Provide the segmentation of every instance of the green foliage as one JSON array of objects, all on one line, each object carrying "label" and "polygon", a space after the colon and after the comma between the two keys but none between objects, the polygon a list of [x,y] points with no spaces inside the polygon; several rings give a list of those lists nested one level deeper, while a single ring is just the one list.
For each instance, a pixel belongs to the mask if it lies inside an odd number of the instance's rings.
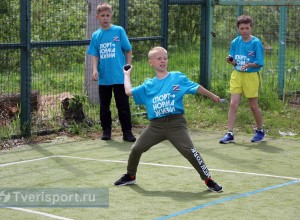
[{"label": "green foliage", "polygon": [[[276,130],[279,125],[300,134],[296,120],[288,120],[288,116],[292,118],[299,118],[297,110],[291,110],[287,105],[287,98],[279,99],[277,95],[278,79],[278,53],[279,47],[278,40],[279,12],[280,8],[271,6],[244,6],[244,14],[250,14],[254,19],[254,34],[270,45],[271,49],[265,52],[265,65],[262,72],[263,84],[259,101],[261,108],[266,113],[265,126]],[[33,49],[31,58],[32,62],[32,89],[40,91],[42,95],[68,92],[72,94],[83,94],[83,77],[86,46],[79,47],[46,47]],[[31,0],[31,41],[36,42],[74,40],[86,40],[86,19],[88,8],[87,1],[49,0]],[[200,64],[200,19],[201,5],[170,5],[169,10],[168,44],[169,58],[169,70],[179,70],[186,74],[194,81],[199,82]],[[213,31],[217,34],[213,39],[212,73],[211,90],[223,98],[230,99],[229,91],[229,81],[232,68],[225,61],[231,41],[236,35],[236,7],[215,5],[213,19]],[[130,38],[156,36],[161,35],[161,0],[148,0],[146,6],[144,1],[134,0],[128,2],[128,24],[127,33]],[[289,7],[288,11],[286,43],[287,47],[285,82],[286,94],[299,90],[300,67],[298,46],[300,39],[299,7]],[[187,116],[192,126],[210,129],[225,130],[228,106],[216,104],[202,97],[195,98],[192,96],[187,98],[188,103],[186,107]],[[0,52],[0,93],[12,93],[20,91],[20,50],[5,49]],[[20,43],[20,37],[19,0],[1,0],[0,5],[1,18],[0,43]],[[153,77],[153,70],[147,65],[147,53],[150,48],[161,44],[160,40],[150,41],[140,41],[132,40],[134,73],[132,81],[134,86],[138,85],[143,82],[146,78]],[[252,129],[253,120],[246,101],[243,102],[239,110],[240,114],[237,121],[238,129],[248,132]],[[99,107],[92,105],[85,100],[83,103],[84,111],[88,113],[93,121],[97,121],[99,116]],[[34,130],[46,127],[57,129],[60,125],[58,116],[56,121],[46,123],[45,119],[33,123]],[[118,24],[119,10],[119,0],[112,0],[108,2],[113,6],[113,23]],[[133,116],[134,124],[146,124],[147,120],[139,116]],[[19,130],[17,120],[10,130],[5,128],[2,132],[12,133]],[[118,124],[115,103],[112,103],[113,117],[116,127]],[[81,133],[75,124],[69,130],[73,133]],[[132,103],[133,113],[139,113],[145,109],[139,109]],[[277,117],[280,113],[283,117]],[[100,126],[98,121],[95,125]]]},{"label": "green foliage", "polygon": [[[136,0],[128,1],[128,17],[128,21],[127,34],[129,38],[143,37],[158,36],[161,34],[160,13],[160,0],[147,0],[147,6],[145,4],[143,1]],[[150,48],[155,45],[160,45],[160,41],[143,41],[139,42],[131,41],[134,49],[134,60],[139,61],[143,59],[145,55],[145,48]],[[150,5],[152,7],[148,7]]]},{"label": "green foliage", "polygon": [[[82,40],[86,38],[86,32],[88,5],[86,1],[50,0],[31,0],[31,41],[36,42],[72,40]],[[180,49],[181,45],[192,47],[200,42],[200,25],[201,5],[169,5],[169,12],[168,41],[169,49],[173,48]],[[127,33],[130,38],[140,37],[159,36],[161,33],[161,0],[148,0],[146,7],[144,2],[139,0],[128,1],[128,24]],[[259,38],[272,45],[277,42],[280,8],[272,6],[244,6],[244,13],[254,16],[254,31]],[[0,42],[8,43],[15,42],[19,43],[19,0],[5,0],[0,3],[1,13],[0,24],[1,22]],[[229,41],[236,35],[236,7],[232,6],[228,6],[214,5],[213,30],[216,34],[217,43],[224,42],[228,45]],[[61,49],[51,50],[48,48],[39,49],[33,54],[32,58],[33,62],[46,62],[54,68],[66,67],[72,64],[68,61],[68,57],[75,57],[76,62],[83,62],[83,51],[77,47],[78,50],[73,50],[66,56]],[[299,37],[300,26],[298,21],[299,7],[289,7],[287,25],[287,42],[290,44],[297,44]],[[133,42],[134,46],[134,55],[136,60],[140,60],[148,49],[153,46],[160,44],[159,40],[155,41],[144,41],[137,43]],[[108,2],[113,6],[113,23],[118,23],[119,11],[118,13],[119,0],[112,0]],[[1,53],[1,60],[12,60],[9,54]],[[7,61],[0,66],[7,69]]]},{"label": "green foliage", "polygon": [[82,127],[80,124],[76,123],[72,123],[71,125],[67,130],[72,134],[79,135],[81,133]]},{"label": "green foliage", "polygon": [[75,110],[79,108],[79,107],[83,105],[84,102],[86,102],[86,97],[81,95],[75,95],[71,100],[70,98],[69,107],[70,109],[74,109]]},{"label": "green foliage", "polygon": [[179,46],[178,43],[179,41],[181,45],[193,45],[199,42],[200,36],[200,6],[190,5],[171,5],[169,11],[169,35],[168,42],[170,47]]},{"label": "green foliage", "polygon": [[[1,26],[0,31],[0,43],[20,43],[19,30],[20,25],[19,12],[20,9],[18,0],[0,0],[0,22]],[[11,70],[18,68],[20,63],[19,58],[19,54],[12,50],[0,50],[0,68],[1,74],[5,74]]]},{"label": "green foliage", "polygon": [[86,19],[87,7],[87,3],[84,1],[75,2],[77,1],[59,0],[46,0],[48,1],[32,0],[31,5],[32,13],[31,11],[32,21],[32,35],[31,37],[33,42],[46,41],[73,40],[81,40],[85,38]]},{"label": "green foliage", "polygon": [[0,15],[1,13],[0,20],[1,25],[0,36],[0,43],[17,43],[20,41],[19,36],[19,28],[20,24],[19,13],[20,8],[19,5],[20,0],[1,0],[0,3]]},{"label": "green foliage", "polygon": [[[64,0],[60,1],[56,0],[52,0],[44,1],[36,0],[31,2],[31,6],[32,10],[31,14],[32,18],[32,29],[31,37],[33,42],[50,41],[79,40],[85,39],[86,33],[86,23],[87,3],[83,1],[77,2]],[[71,58],[69,57],[74,57],[76,61],[74,62],[84,62],[83,50],[79,47],[75,47],[67,56],[62,48],[51,49],[47,48],[37,49],[34,54],[33,62],[45,62],[53,68],[65,68],[72,65],[72,63],[67,61]]]},{"label": "green foliage", "polygon": [[[2,140],[9,138],[11,138],[15,136],[16,134],[20,132],[20,117],[19,115],[15,118],[11,119],[3,120],[1,116],[0,120],[1,118],[0,122],[2,122],[1,126],[0,127],[0,145],[2,144]],[[5,122],[7,123],[4,123]]]}]

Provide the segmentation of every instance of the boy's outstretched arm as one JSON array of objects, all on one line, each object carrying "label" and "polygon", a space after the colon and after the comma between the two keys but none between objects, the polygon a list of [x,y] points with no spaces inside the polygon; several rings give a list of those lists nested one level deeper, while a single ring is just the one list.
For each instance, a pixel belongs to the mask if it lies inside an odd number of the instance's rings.
[{"label": "boy's outstretched arm", "polygon": [[201,86],[199,86],[197,90],[198,95],[199,94],[203,94],[202,95],[206,96],[211,99],[215,102],[220,102],[220,97],[214,94],[203,87]]},{"label": "boy's outstretched arm", "polygon": [[125,56],[126,64],[131,64],[132,60],[132,51],[127,51],[126,53],[125,51]]},{"label": "boy's outstretched arm", "polygon": [[124,77],[124,86],[125,92],[127,96],[132,96],[132,92],[131,77],[130,75],[132,70],[132,65],[131,68],[128,70],[126,71],[123,67]]}]

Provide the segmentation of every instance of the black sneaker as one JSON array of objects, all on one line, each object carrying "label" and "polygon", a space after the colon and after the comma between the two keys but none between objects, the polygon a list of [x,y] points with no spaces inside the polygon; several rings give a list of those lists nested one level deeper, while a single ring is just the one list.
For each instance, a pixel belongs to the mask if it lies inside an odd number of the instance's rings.
[{"label": "black sneaker", "polygon": [[101,135],[101,140],[111,140],[111,130],[104,130],[102,136]]},{"label": "black sneaker", "polygon": [[206,184],[209,190],[213,192],[223,192],[222,187],[222,186],[218,184],[211,179],[209,179]]},{"label": "black sneaker", "polygon": [[124,174],[121,178],[114,183],[115,186],[122,186],[135,184],[135,176],[130,175],[126,174]]},{"label": "black sneaker", "polygon": [[136,139],[133,135],[131,131],[127,131],[123,132],[123,140],[126,141],[131,142],[135,142],[136,140]]}]

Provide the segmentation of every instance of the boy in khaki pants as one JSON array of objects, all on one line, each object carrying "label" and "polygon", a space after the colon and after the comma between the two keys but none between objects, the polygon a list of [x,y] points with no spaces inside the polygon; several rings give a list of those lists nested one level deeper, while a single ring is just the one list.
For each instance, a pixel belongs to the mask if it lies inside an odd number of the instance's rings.
[{"label": "boy in khaki pants", "polygon": [[183,98],[185,94],[201,94],[207,96],[215,102],[220,102],[220,97],[215,95],[198,84],[189,80],[182,72],[170,72],[167,70],[168,64],[168,55],[166,50],[161,47],[154,47],[148,54],[149,63],[153,68],[156,74],[154,78],[148,80],[139,86],[132,88],[130,80],[130,76],[132,68],[128,70],[124,69],[124,81],[125,91],[128,96],[133,96],[135,103],[140,105],[142,104],[146,106],[147,111],[150,122],[147,127],[137,139],[132,148],[129,156],[127,168],[127,173],[113,184],[119,186],[129,185],[135,183],[138,164],[143,153],[147,151],[153,146],[165,140],[169,140],[178,151],[189,161],[199,174],[201,179],[204,181],[210,191],[217,192],[222,192],[222,186],[218,184],[212,179],[208,169],[201,156],[194,146],[187,127],[187,123],[183,115],[184,111]]}]

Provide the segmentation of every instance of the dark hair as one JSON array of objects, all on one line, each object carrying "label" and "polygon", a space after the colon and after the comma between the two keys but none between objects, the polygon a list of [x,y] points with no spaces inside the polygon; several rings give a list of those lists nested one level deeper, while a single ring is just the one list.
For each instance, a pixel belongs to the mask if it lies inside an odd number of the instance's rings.
[{"label": "dark hair", "polygon": [[237,26],[238,28],[240,24],[250,24],[251,28],[253,23],[251,16],[247,15],[242,15],[238,17],[237,20]]}]

